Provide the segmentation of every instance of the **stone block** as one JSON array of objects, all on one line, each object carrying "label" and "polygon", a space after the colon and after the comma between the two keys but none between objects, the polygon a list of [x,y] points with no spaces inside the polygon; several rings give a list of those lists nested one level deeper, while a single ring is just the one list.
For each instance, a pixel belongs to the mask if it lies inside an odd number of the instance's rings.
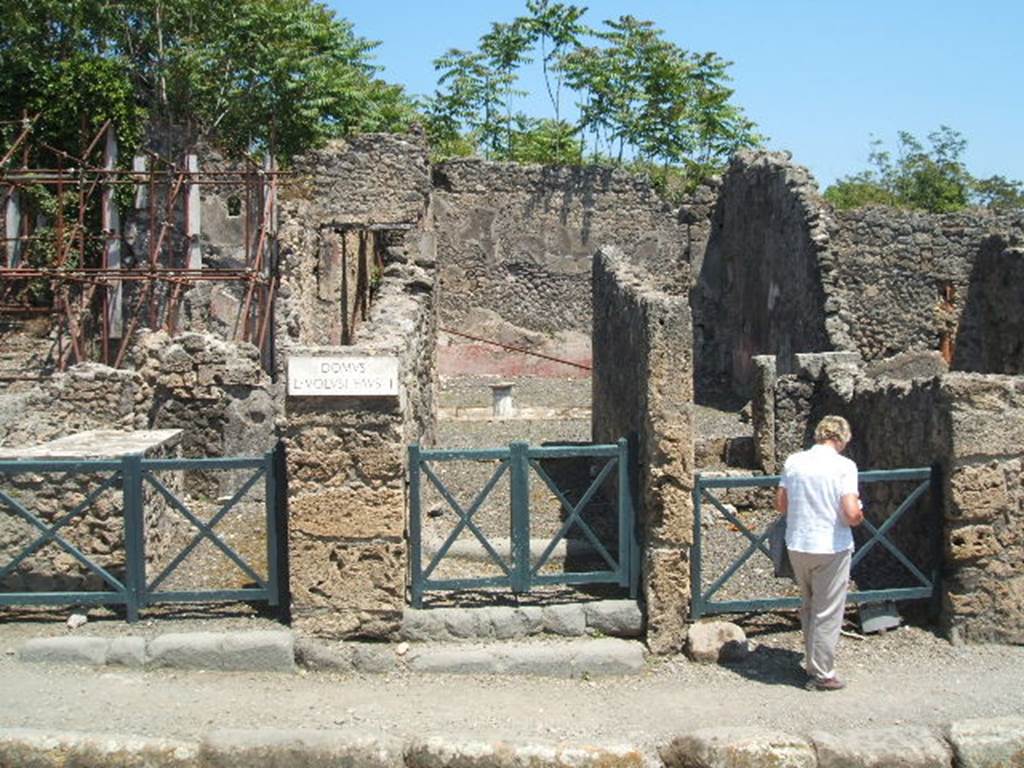
[{"label": "stone block", "polygon": [[410,651],[407,658],[407,665],[410,670],[418,672],[456,674],[496,674],[499,670],[497,654],[491,649],[479,647],[475,648],[457,647],[421,648]]},{"label": "stone block", "polygon": [[405,548],[403,543],[392,541],[333,541],[304,535],[297,532],[290,537],[290,577],[293,609],[300,613],[323,611],[352,611],[372,613],[393,612],[397,629],[405,602]]},{"label": "stone block", "polygon": [[948,532],[947,543],[949,557],[956,561],[969,561],[989,557],[999,552],[1001,548],[994,529],[991,525],[968,525],[954,528]]},{"label": "stone block", "polygon": [[805,738],[778,731],[752,727],[722,727],[701,729],[674,739],[659,751],[666,768],[771,768],[817,768],[817,759],[814,748]]},{"label": "stone block", "polygon": [[647,550],[644,573],[647,611],[646,620],[648,647],[652,653],[659,654],[675,653],[681,650],[686,639],[690,589],[689,564],[685,551],[680,548],[659,548]]},{"label": "stone block", "polygon": [[633,746],[573,747],[542,745],[518,745],[500,742],[455,741],[434,736],[428,740],[415,741],[406,747],[405,758],[407,768],[448,768],[453,765],[462,768],[564,768],[643,768],[649,764],[647,756],[639,749]]},{"label": "stone block", "polygon": [[341,538],[365,538],[400,537],[404,531],[404,494],[402,488],[388,487],[374,488],[363,486],[324,487],[318,491],[295,496],[289,500],[289,524],[292,529],[314,536]]},{"label": "stone block", "polygon": [[949,728],[948,738],[954,752],[958,768],[1011,768],[1017,766],[1024,766],[1024,717],[1009,717],[974,719],[955,722]]},{"label": "stone block", "polygon": [[1009,496],[1004,472],[998,463],[992,462],[981,465],[968,465],[955,468],[950,477],[950,516],[958,520],[969,521],[991,520],[1002,513],[1009,504]]},{"label": "stone block", "polygon": [[555,605],[543,607],[542,612],[545,632],[565,636],[582,636],[586,630],[586,621],[583,606],[579,604],[569,604],[567,605]]},{"label": "stone block", "polygon": [[148,648],[148,665],[154,667],[232,671],[266,671],[289,672],[294,670],[294,646],[291,631],[257,631],[253,632],[217,633],[170,633],[159,636],[150,641]]},{"label": "stone block", "polygon": [[79,768],[191,768],[197,764],[199,745],[194,742],[146,737],[103,734],[56,733],[32,729],[0,729],[0,766],[15,768],[65,768],[70,765]]},{"label": "stone block", "polygon": [[128,637],[118,637],[111,640],[107,653],[106,664],[134,668],[139,668],[145,665],[146,659],[146,642],[144,638],[127,636]]},{"label": "stone block", "polygon": [[93,637],[56,637],[52,638],[38,638],[27,641],[19,650],[18,658],[21,662],[70,664],[86,666],[101,666],[106,663],[108,650],[111,641],[105,638]]},{"label": "stone block", "polygon": [[748,642],[744,632],[740,627],[729,622],[717,621],[699,621],[689,627],[686,644],[686,654],[692,660],[698,662],[735,662],[744,660],[749,652]]},{"label": "stone block", "polygon": [[810,735],[817,752],[819,768],[934,768],[952,768],[952,754],[947,743],[925,727],[893,727],[890,728],[864,729],[838,734],[814,733]]},{"label": "stone block", "polygon": [[211,732],[200,743],[199,764],[207,768],[254,768],[258,766],[269,766],[295,768],[332,768],[340,765],[364,768],[403,768],[401,745],[397,742],[346,731],[329,731],[260,729],[256,730],[224,730]]},{"label": "stone block", "polygon": [[399,633],[402,639],[417,642],[448,639],[449,635],[445,626],[444,617],[437,609],[415,609],[406,607],[403,611],[401,625]]},{"label": "stone block", "polygon": [[583,607],[588,630],[615,637],[640,637],[643,630],[643,616],[636,601],[630,600],[605,600],[591,603],[585,603]]},{"label": "stone block", "polygon": [[353,670],[353,649],[351,644],[338,642],[332,643],[325,643],[312,638],[302,637],[297,637],[295,641],[295,660],[297,664],[307,669],[318,670],[341,671],[345,672]]},{"label": "stone block", "polygon": [[398,662],[393,647],[389,644],[356,643],[352,650],[352,665],[359,672],[375,674],[383,674],[395,671],[398,667]]}]

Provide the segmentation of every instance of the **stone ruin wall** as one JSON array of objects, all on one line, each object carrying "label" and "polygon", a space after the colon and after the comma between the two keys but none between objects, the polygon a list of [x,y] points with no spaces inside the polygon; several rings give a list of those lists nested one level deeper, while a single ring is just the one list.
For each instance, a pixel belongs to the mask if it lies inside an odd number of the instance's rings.
[{"label": "stone ruin wall", "polygon": [[754,373],[752,356],[771,353],[787,360],[794,352],[819,351],[830,348],[829,333],[838,326],[837,308],[825,301],[825,290],[832,267],[824,212],[814,179],[804,168],[790,164],[788,154],[741,152],[734,158],[722,180],[717,200],[711,212],[709,235],[705,252],[696,262],[692,298],[695,332],[694,344],[698,398],[728,389],[749,395]]},{"label": "stone ruin wall", "polygon": [[626,436],[632,443],[638,469],[637,510],[640,535],[643,602],[645,606],[648,645],[655,654],[678,651],[685,639],[690,590],[689,548],[692,543],[693,508],[692,342],[689,307],[685,295],[667,293],[665,282],[686,281],[685,264],[676,268],[677,277],[660,273],[651,274],[629,262],[623,253],[608,247],[594,257],[592,286],[595,315],[593,330],[593,441],[606,444]]},{"label": "stone ruin wall", "polygon": [[590,276],[593,253],[601,245],[615,246],[653,272],[669,270],[687,254],[690,224],[659,197],[646,181],[618,169],[550,167],[473,160],[451,160],[433,168],[434,219],[437,232],[439,261],[439,314],[441,325],[502,342],[543,348],[545,352],[587,362],[591,324]]},{"label": "stone ruin wall", "polygon": [[[282,426],[287,455],[289,510],[289,558],[292,622],[306,631],[335,638],[356,637],[390,638],[396,636],[406,599],[406,477],[407,445],[418,440],[431,441],[433,429],[434,345],[434,253],[429,206],[430,177],[423,137],[377,137],[335,144],[306,158],[296,169],[306,175],[306,186],[296,185],[282,202],[280,253],[283,284],[277,309],[278,375],[283,379],[288,356],[383,356],[399,358],[400,390],[399,397],[345,398],[287,396]],[[380,285],[366,319],[355,328],[354,344],[341,346],[329,325],[342,301],[342,273],[325,263],[324,255],[338,239],[354,231],[370,232],[380,245]]]},{"label": "stone ruin wall", "polygon": [[[934,529],[918,508],[896,527],[892,538],[927,574],[941,557],[942,569],[941,621],[945,632],[955,641],[1024,643],[1024,485],[1021,472],[1024,461],[1024,380],[1017,376],[922,372],[920,360],[912,369],[875,371],[834,355],[806,355],[796,373],[780,376],[774,394],[779,457],[805,446],[812,426],[825,413],[837,413],[849,419],[855,433],[849,452],[863,470],[935,465],[940,473],[941,548],[931,546]],[[910,488],[905,484],[887,491],[883,485],[863,486],[867,515],[891,511]],[[789,420],[802,426],[800,430],[779,430],[777,426]],[[806,436],[797,444],[799,431]]]}]

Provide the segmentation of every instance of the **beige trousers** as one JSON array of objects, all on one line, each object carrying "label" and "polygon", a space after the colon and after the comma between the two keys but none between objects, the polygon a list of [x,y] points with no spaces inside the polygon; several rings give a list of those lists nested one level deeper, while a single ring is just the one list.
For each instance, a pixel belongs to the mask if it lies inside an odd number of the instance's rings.
[{"label": "beige trousers", "polygon": [[805,668],[808,674],[820,680],[835,676],[834,663],[843,618],[850,571],[851,551],[829,554],[806,553],[789,550],[790,559],[802,597],[799,614],[805,642]]}]

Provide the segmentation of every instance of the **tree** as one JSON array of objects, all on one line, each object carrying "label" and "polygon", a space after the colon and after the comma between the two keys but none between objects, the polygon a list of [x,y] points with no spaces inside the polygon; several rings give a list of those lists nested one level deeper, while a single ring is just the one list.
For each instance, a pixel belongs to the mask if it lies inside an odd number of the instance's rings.
[{"label": "tree", "polygon": [[[760,142],[754,126],[731,100],[734,92],[727,87],[729,63],[713,53],[691,53],[670,42],[652,22],[625,16],[604,23],[600,30],[589,29],[582,20],[586,9],[549,0],[526,0],[527,14],[508,24],[495,24],[481,40],[477,51],[452,50],[434,62],[439,74],[438,89],[427,106],[435,152],[442,157],[476,148],[489,158],[583,163],[585,143],[591,145],[590,161],[628,163],[662,181],[670,174],[686,173],[689,187],[721,168],[731,152]],[[513,112],[510,100],[516,95],[519,72],[537,46],[553,118],[539,118]],[[576,97],[579,116],[573,123],[562,118],[561,97],[564,88]]]},{"label": "tree", "polygon": [[349,22],[335,18],[332,11],[311,0],[140,0],[122,4],[95,0],[23,0],[6,9],[0,37],[0,110],[8,115],[40,114],[35,130],[46,142],[77,155],[86,134],[111,119],[126,150],[141,137],[146,118],[185,131],[185,140],[205,138],[235,149],[261,151],[274,144],[276,153],[285,158],[334,136],[353,131],[402,128],[415,116],[411,103],[399,88],[377,81],[370,56],[375,44],[355,35]]},{"label": "tree", "polygon": [[872,140],[868,161],[871,167],[859,173],[841,178],[825,190],[824,197],[838,208],[852,208],[872,204],[919,209],[936,213],[951,212],[975,205],[999,209],[1024,207],[1024,186],[1019,182],[996,176],[985,179],[976,178],[968,170],[962,159],[967,145],[966,139],[956,130],[944,125],[927,135],[928,148],[909,132],[899,131],[896,157],[884,149],[881,140]]}]

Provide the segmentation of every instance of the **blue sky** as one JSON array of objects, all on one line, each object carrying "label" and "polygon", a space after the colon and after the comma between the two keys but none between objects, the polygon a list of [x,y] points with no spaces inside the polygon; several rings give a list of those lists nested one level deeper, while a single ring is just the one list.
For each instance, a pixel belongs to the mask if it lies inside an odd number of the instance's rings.
[{"label": "blue sky", "polygon": [[[769,148],[791,150],[796,161],[809,167],[822,185],[864,168],[872,134],[894,148],[897,130],[907,130],[922,138],[943,123],[957,129],[968,139],[967,166],[977,176],[999,175],[1024,179],[1024,44],[1024,0],[981,0],[971,3],[942,0],[862,0],[842,2],[838,0],[592,0],[586,19],[591,25],[626,14],[655,21],[675,44],[692,51],[714,51],[732,62],[734,98],[769,138]],[[331,0],[330,7],[353,23],[358,35],[382,42],[375,55],[386,79],[404,84],[411,93],[431,94],[437,81],[431,62],[450,47],[473,48],[492,21],[508,21],[524,12],[525,0],[416,0]],[[526,111],[546,117],[541,83],[525,83],[538,93]]]}]

